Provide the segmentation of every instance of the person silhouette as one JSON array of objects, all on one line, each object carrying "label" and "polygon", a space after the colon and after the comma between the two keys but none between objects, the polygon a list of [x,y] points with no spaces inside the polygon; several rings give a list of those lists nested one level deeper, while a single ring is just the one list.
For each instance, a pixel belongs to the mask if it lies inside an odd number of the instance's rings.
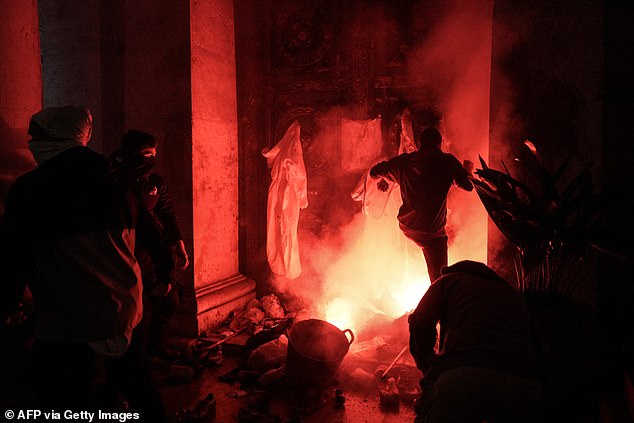
[{"label": "person silhouette", "polygon": [[398,215],[399,225],[405,236],[417,244],[422,250],[427,266],[430,279],[432,283],[439,277],[441,268],[447,265],[447,243],[448,239],[445,229],[447,218],[447,195],[453,183],[468,192],[474,188],[469,178],[474,164],[466,160],[463,167],[454,155],[441,151],[442,136],[437,128],[428,127],[419,134],[418,141],[419,147],[418,151],[401,154],[391,159],[377,164],[370,169],[370,176],[378,180],[377,187],[384,192],[389,188],[386,180],[399,183],[402,202]]}]

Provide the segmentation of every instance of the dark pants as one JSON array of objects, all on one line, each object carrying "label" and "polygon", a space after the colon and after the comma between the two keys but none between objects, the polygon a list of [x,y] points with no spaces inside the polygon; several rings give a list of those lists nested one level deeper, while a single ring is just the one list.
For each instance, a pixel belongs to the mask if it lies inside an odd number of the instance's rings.
[{"label": "dark pants", "polygon": [[100,365],[104,367],[106,380],[112,389],[121,393],[129,403],[129,412],[139,412],[143,421],[166,422],[165,411],[158,391],[151,377],[150,371],[141,349],[142,342],[135,343],[133,335],[133,342],[125,353],[117,359],[100,359],[86,343],[60,343],[35,340],[33,347],[33,364],[36,400],[43,410],[60,409],[92,410],[109,408],[112,404],[103,394],[99,395],[94,388],[95,376]]},{"label": "dark pants", "polygon": [[[166,335],[172,318],[175,313],[182,298],[182,286],[174,281],[171,292],[166,296],[160,297],[152,297],[148,295],[144,295],[143,301],[144,309],[142,324],[143,335],[146,351],[149,356],[160,356],[163,349]],[[151,292],[153,286],[149,287],[144,287],[147,293]]]},{"label": "dark pants", "polygon": [[166,413],[159,392],[152,378],[148,362],[144,337],[147,329],[140,324],[133,333],[131,344],[125,354],[117,359],[105,361],[106,377],[111,387],[119,391],[128,402],[130,411],[140,413],[143,421],[162,423],[166,421]]},{"label": "dark pants", "polygon": [[447,266],[448,262],[447,243],[448,239],[447,235],[433,239],[424,241],[418,241],[417,243],[421,248],[424,255],[431,283],[432,283],[441,276],[441,269],[443,266]]},{"label": "dark pants", "polygon": [[443,372],[434,382],[429,389],[424,390],[422,397],[416,404],[416,423],[479,423],[484,422],[507,423],[536,423],[542,421],[542,396],[540,383],[537,379],[479,367],[460,367]]}]

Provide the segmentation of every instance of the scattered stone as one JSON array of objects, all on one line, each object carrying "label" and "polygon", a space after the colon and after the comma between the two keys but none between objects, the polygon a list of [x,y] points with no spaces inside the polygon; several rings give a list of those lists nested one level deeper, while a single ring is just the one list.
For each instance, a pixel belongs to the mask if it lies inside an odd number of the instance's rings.
[{"label": "scattered stone", "polygon": [[265,313],[266,317],[270,318],[279,319],[283,318],[285,316],[285,312],[277,296],[273,294],[268,295],[264,296],[260,299],[261,306]]},{"label": "scattered stone", "polygon": [[228,392],[226,395],[227,397],[236,399],[245,397],[248,393],[246,391],[242,390],[235,390],[237,391]]},{"label": "scattered stone", "polygon": [[286,375],[286,366],[284,365],[278,368],[272,369],[266,372],[259,377],[258,382],[261,386],[267,386],[272,385],[276,383],[285,379]]},{"label": "scattered stone", "polygon": [[265,372],[272,369],[280,367],[286,360],[288,344],[288,339],[285,335],[281,335],[276,339],[263,344],[252,351],[247,362],[249,369],[256,371]]}]

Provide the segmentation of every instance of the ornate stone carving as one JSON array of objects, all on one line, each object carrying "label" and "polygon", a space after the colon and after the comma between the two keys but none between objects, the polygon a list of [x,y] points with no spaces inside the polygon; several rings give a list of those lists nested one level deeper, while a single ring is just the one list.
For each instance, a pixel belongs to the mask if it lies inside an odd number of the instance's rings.
[{"label": "ornate stone carving", "polygon": [[301,8],[291,12],[278,15],[274,25],[275,47],[277,59],[281,59],[281,63],[300,67],[304,67],[317,64],[321,61],[332,47],[334,35],[334,27],[331,15],[323,8]]},{"label": "ornate stone carving", "polygon": [[370,38],[370,32],[369,17],[370,11],[366,0],[361,0],[355,3],[355,13],[353,17],[353,41],[352,86],[352,99],[353,117],[357,119],[365,119],[369,118],[370,104],[370,82],[371,68],[370,59],[371,55],[370,50],[371,45]]},{"label": "ornate stone carving", "polygon": [[325,148],[317,142],[317,136],[322,129],[323,121],[323,117],[321,113],[313,107],[294,107],[286,111],[277,121],[275,128],[275,138],[272,143],[276,143],[281,138],[286,130],[294,120],[298,121],[301,127],[301,141],[306,169],[309,173],[322,168],[332,161],[334,152],[331,149]]}]

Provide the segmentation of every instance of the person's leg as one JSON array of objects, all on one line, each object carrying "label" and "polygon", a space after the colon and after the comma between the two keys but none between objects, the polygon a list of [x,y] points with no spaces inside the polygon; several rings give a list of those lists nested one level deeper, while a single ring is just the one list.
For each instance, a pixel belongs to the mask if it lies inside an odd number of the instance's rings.
[{"label": "person's leg", "polygon": [[34,390],[38,404],[43,410],[60,409],[80,409],[87,410],[93,408],[92,387],[93,374],[95,362],[95,354],[87,344],[79,343],[73,343],[67,344],[35,340],[32,353],[33,363]]},{"label": "person's leg", "polygon": [[172,317],[175,313],[180,302],[182,294],[182,287],[178,284],[174,284],[169,294],[164,297],[155,297],[151,298],[151,316],[149,320],[148,341],[148,355],[166,358],[170,358],[171,353],[165,344],[165,339]]},{"label": "person's leg", "polygon": [[443,266],[447,266],[448,262],[447,248],[447,236],[442,236],[434,239],[421,242],[420,243],[426,262],[431,283],[432,283],[441,276],[441,269]]},{"label": "person's leg", "polygon": [[434,383],[429,391],[423,391],[424,395],[416,408],[417,422],[433,423],[466,422],[532,423],[541,422],[541,391],[538,380],[505,373],[490,369],[473,367],[460,367],[443,372]]},{"label": "person's leg", "polygon": [[166,421],[166,414],[160,394],[152,378],[145,351],[145,327],[137,327],[133,333],[131,344],[125,354],[118,359],[106,360],[105,364],[108,381],[125,397],[129,404],[130,412],[140,412],[141,420],[161,423]]}]

